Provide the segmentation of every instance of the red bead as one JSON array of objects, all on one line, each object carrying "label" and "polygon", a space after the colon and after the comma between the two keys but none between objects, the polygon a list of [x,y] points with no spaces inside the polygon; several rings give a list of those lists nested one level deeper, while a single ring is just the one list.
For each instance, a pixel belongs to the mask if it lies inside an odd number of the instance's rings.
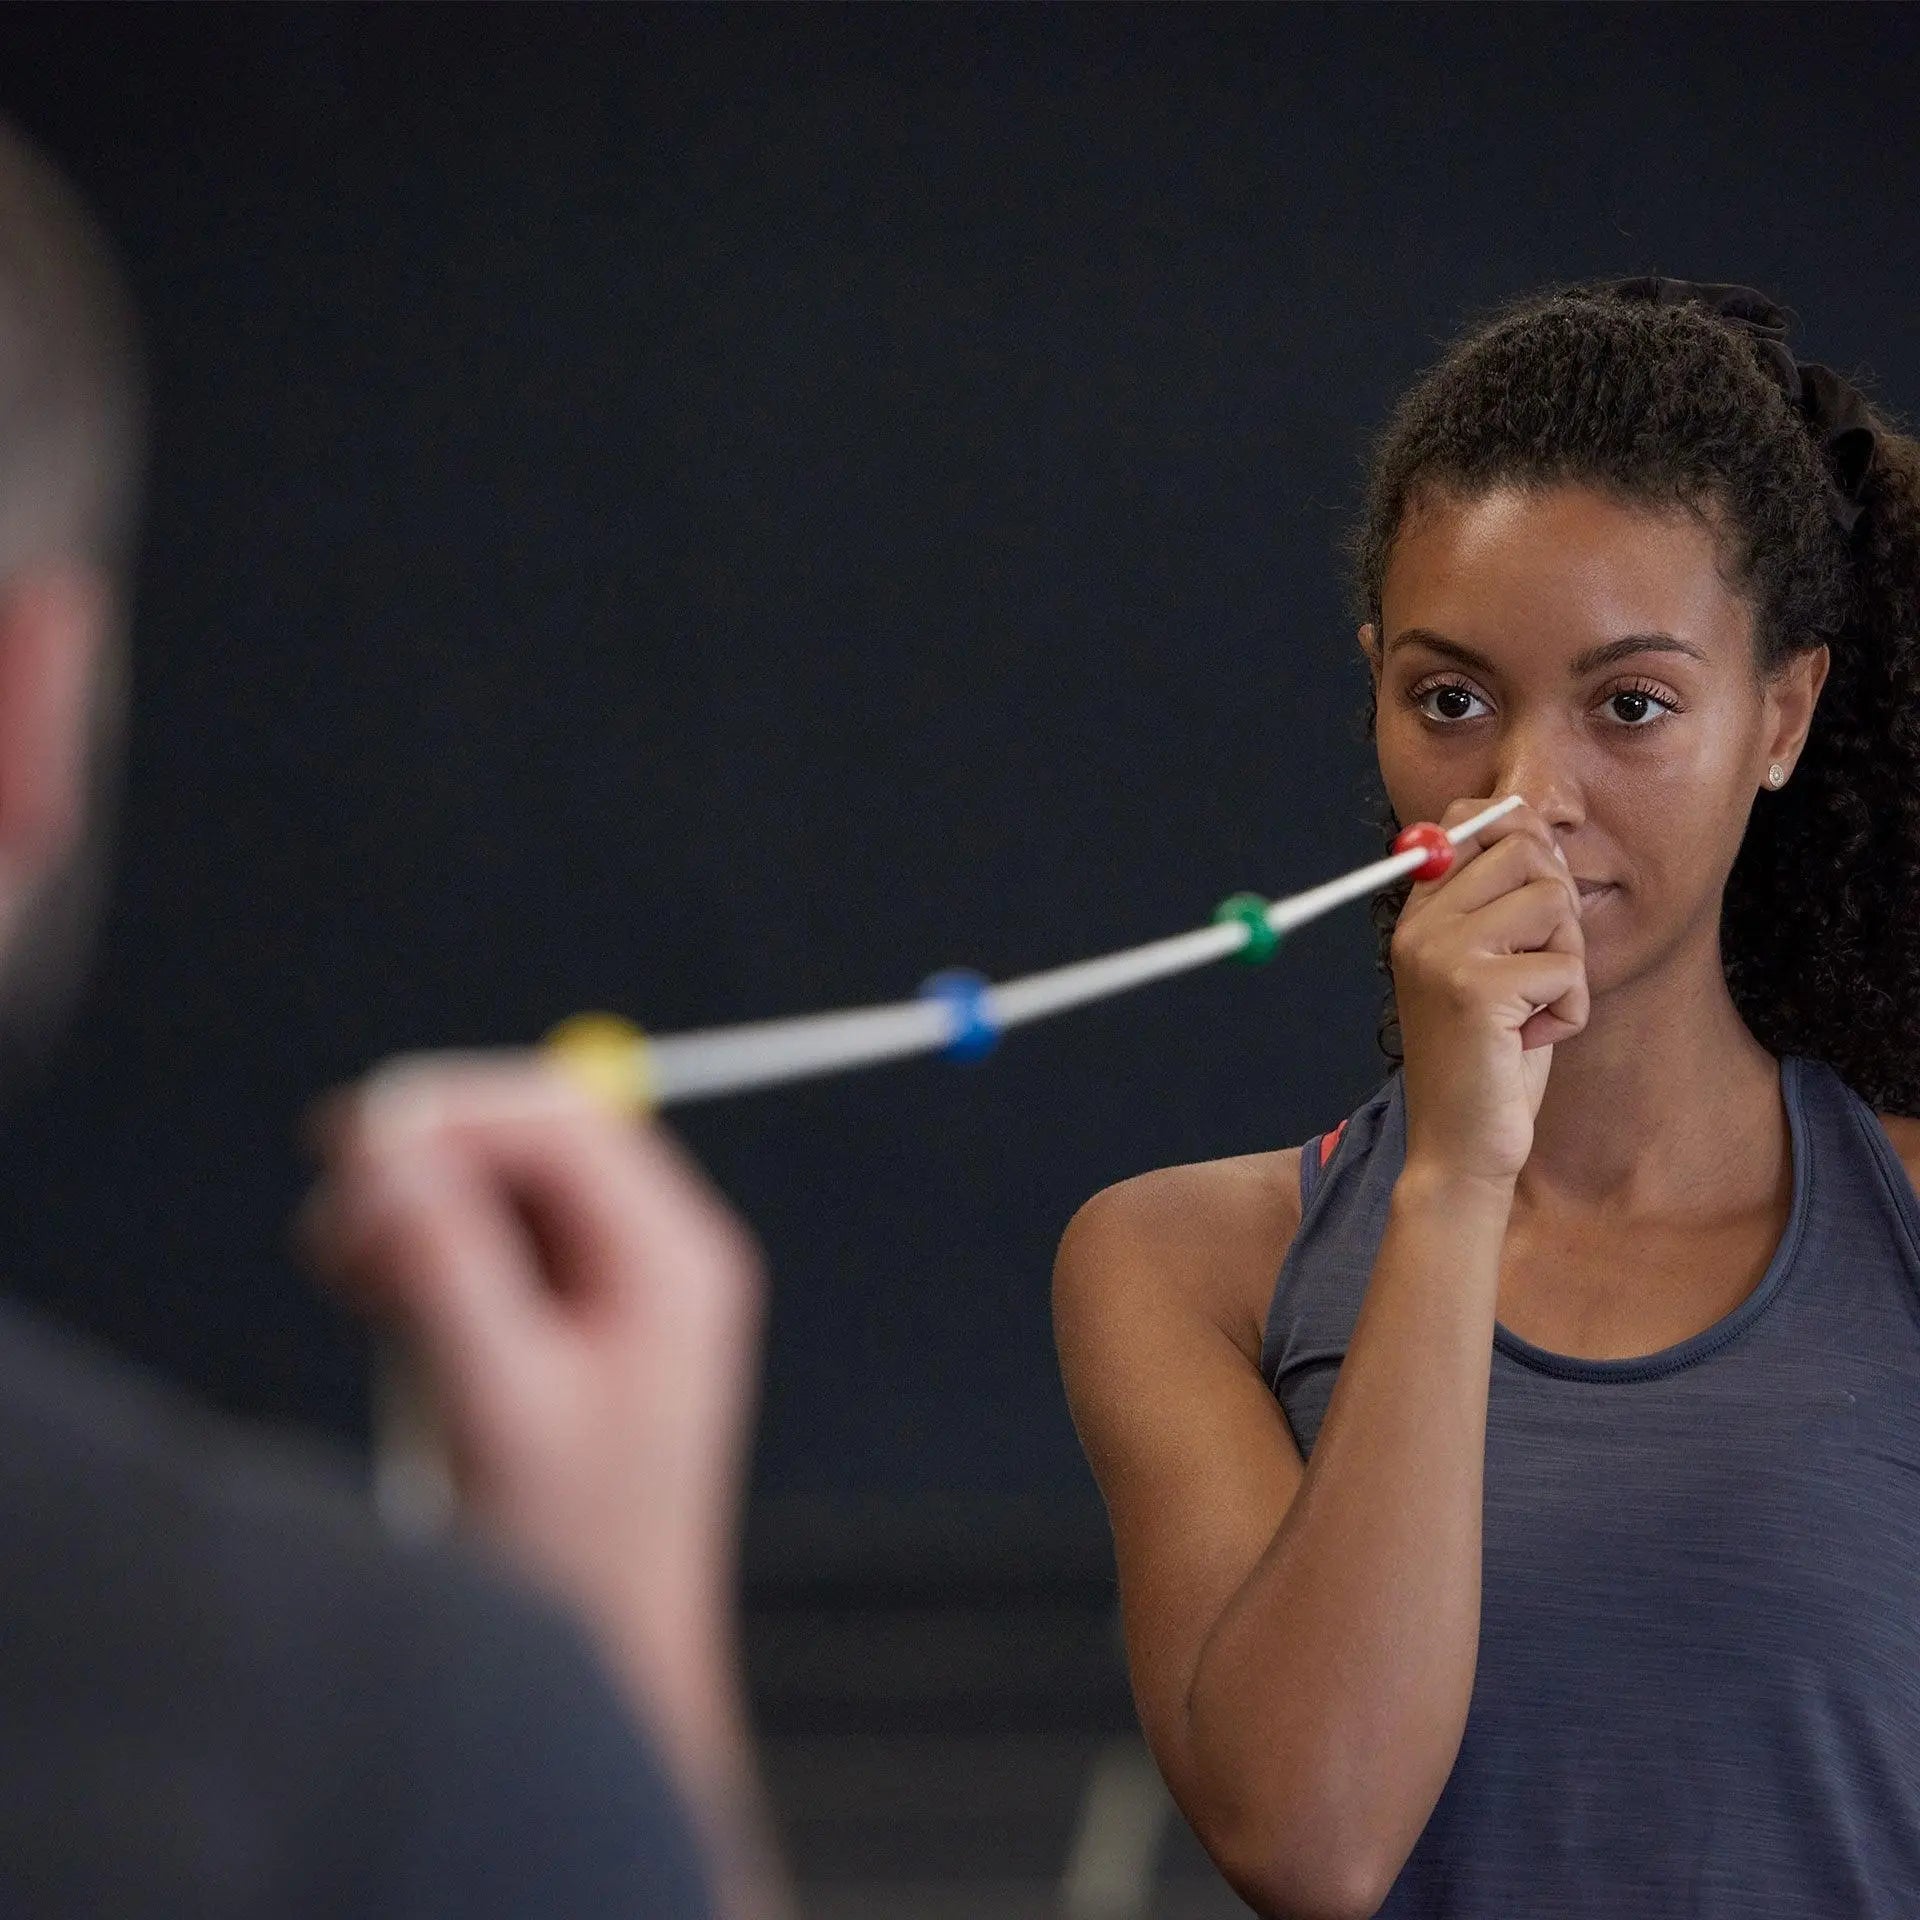
[{"label": "red bead", "polygon": [[1393,852],[1400,853],[1421,849],[1426,850],[1426,859],[1413,873],[1412,878],[1418,881],[1433,881],[1442,878],[1454,863],[1455,849],[1442,827],[1429,822],[1416,822],[1402,830],[1393,841]]}]

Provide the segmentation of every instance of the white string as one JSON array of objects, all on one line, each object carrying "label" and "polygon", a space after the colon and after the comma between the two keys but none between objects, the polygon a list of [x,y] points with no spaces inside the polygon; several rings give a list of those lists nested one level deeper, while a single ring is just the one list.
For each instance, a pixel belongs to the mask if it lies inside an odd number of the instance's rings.
[{"label": "white string", "polygon": [[[941,1050],[953,1039],[953,1010],[942,1001],[922,1000],[666,1036],[648,1041],[648,1073],[653,1101],[659,1105],[709,1098]],[[985,992],[981,1011],[996,1031],[1019,1026],[1226,958],[1246,946],[1253,932],[1244,922],[1230,921],[995,985]],[[1353,899],[1372,893],[1422,865],[1428,853],[1413,848],[1271,904],[1264,917],[1275,932],[1283,935]],[[1514,794],[1445,832],[1455,846],[1524,802]]]},{"label": "white string", "polygon": [[[647,1078],[656,1104],[711,1097],[942,1049],[952,1038],[954,1011],[941,1001],[919,1001],[681,1034],[647,1043]],[[986,1018],[996,1028],[1016,1026],[1229,956],[1253,937],[1245,921],[1234,920],[1001,984],[983,995]],[[391,1355],[382,1371],[376,1437],[376,1500],[387,1525],[405,1535],[433,1532],[444,1525],[456,1506],[448,1455],[419,1383]],[[1330,882],[1271,904],[1264,917],[1280,935],[1411,872],[1428,856],[1420,849],[1382,859]],[[1089,1813],[1067,1882],[1069,1911],[1119,1913],[1109,1897],[1121,1883],[1113,1860],[1090,1846],[1097,1813],[1105,1836],[1115,1817],[1113,1795],[1128,1784],[1100,1776],[1100,1804]],[[1454,845],[1522,803],[1513,795],[1446,832]],[[387,1098],[410,1098],[409,1061],[383,1068]],[[1129,1861],[1149,1861],[1159,1828],[1138,1835]],[[1137,1795],[1120,1809],[1128,1818],[1143,1818]],[[436,1072],[439,1062],[423,1056],[422,1071]]]}]

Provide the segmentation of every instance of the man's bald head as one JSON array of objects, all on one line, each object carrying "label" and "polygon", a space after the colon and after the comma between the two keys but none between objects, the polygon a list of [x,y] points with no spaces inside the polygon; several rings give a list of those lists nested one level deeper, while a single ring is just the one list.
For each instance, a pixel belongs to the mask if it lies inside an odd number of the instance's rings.
[{"label": "man's bald head", "polygon": [[143,405],[134,323],[119,272],[99,230],[66,182],[11,129],[0,123],[0,580],[36,560],[83,560],[116,575],[124,566],[132,543],[141,459]]}]

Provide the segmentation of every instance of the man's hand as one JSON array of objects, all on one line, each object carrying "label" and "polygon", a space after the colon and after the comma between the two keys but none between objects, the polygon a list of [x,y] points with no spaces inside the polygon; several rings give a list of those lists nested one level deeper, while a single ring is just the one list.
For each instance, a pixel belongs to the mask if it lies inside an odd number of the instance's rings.
[{"label": "man's hand", "polygon": [[751,1796],[752,1773],[738,1671],[735,1584],[739,1512],[757,1378],[765,1280],[751,1235],[663,1130],[614,1119],[543,1060],[449,1056],[399,1062],[320,1104],[308,1129],[324,1169],[296,1224],[305,1257],[358,1306],[400,1329],[442,1426],[463,1510],[530,1574],[583,1615],[664,1742],[690,1794],[722,1828]]}]

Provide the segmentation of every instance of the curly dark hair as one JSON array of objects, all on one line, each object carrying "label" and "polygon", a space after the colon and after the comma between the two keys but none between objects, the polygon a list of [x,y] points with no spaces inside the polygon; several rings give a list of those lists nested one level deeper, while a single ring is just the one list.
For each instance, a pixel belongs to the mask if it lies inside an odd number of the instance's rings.
[{"label": "curly dark hair", "polygon": [[[1876,445],[1854,533],[1842,533],[1829,507],[1835,478],[1805,418],[1767,368],[1754,335],[1701,304],[1654,305],[1579,286],[1527,297],[1464,335],[1400,402],[1375,447],[1364,515],[1349,545],[1361,617],[1378,622],[1386,559],[1405,515],[1426,487],[1470,496],[1497,485],[1586,484],[1629,502],[1697,511],[1718,531],[1727,576],[1753,607],[1757,671],[1762,675],[1825,642],[1832,662],[1793,782],[1758,797],[1722,900],[1722,958],[1733,1004],[1764,1047],[1824,1060],[1877,1109],[1920,1115],[1920,445],[1875,413]],[[1396,1068],[1403,1058],[1392,988],[1390,936],[1410,887],[1405,880],[1373,900],[1380,969],[1389,983],[1378,1043]],[[1381,826],[1389,839],[1401,826],[1381,796]],[[1378,710],[1369,690],[1365,737],[1374,740]]]}]

